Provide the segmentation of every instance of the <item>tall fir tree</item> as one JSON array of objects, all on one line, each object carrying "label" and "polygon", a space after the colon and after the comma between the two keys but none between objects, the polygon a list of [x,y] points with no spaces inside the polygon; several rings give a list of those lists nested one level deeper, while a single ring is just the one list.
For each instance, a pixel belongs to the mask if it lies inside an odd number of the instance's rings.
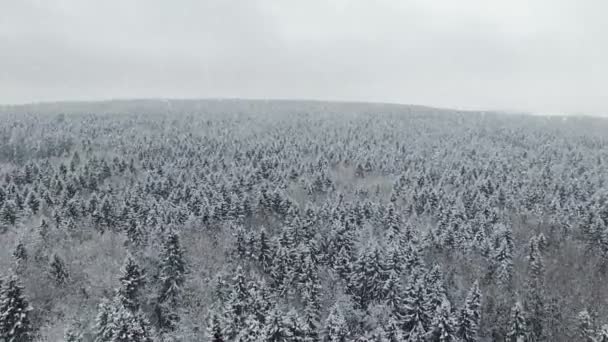
[{"label": "tall fir tree", "polygon": [[481,293],[478,281],[476,281],[468,292],[464,305],[460,311],[458,318],[457,334],[463,342],[478,342],[478,333],[481,316]]},{"label": "tall fir tree", "polygon": [[34,336],[33,331],[33,327],[30,320],[30,311],[32,310],[23,292],[23,288],[20,284],[17,276],[12,276],[0,289],[0,339],[9,342],[27,342],[32,341]]},{"label": "tall fir tree", "polygon": [[523,307],[520,302],[516,302],[511,311],[509,325],[507,330],[506,341],[509,342],[526,342],[528,338],[529,334],[528,329],[526,322],[526,315],[524,311]]},{"label": "tall fir tree", "polygon": [[179,305],[186,274],[186,264],[178,233],[169,229],[163,248],[161,255],[159,276],[160,284],[156,310],[158,320],[158,324],[161,331],[174,330],[179,319],[177,311]]},{"label": "tall fir tree", "polygon": [[140,306],[139,302],[140,300],[139,295],[145,283],[145,277],[144,273],[130,254],[126,259],[122,269],[122,274],[119,280],[121,284],[118,291],[119,298],[124,307],[134,312],[138,310]]},{"label": "tall fir tree", "polygon": [[224,336],[221,319],[220,315],[216,312],[212,312],[211,319],[207,329],[207,333],[209,337],[209,342],[225,342],[227,341]]},{"label": "tall fir tree", "polygon": [[438,308],[435,313],[429,330],[428,339],[429,342],[456,342],[460,340],[456,334],[456,321],[452,313],[450,302],[445,298],[442,303]]},{"label": "tall fir tree", "polygon": [[338,305],[334,305],[331,310],[325,322],[324,329],[324,342],[346,342],[349,330],[341,310]]},{"label": "tall fir tree", "polygon": [[588,311],[585,309],[578,313],[576,320],[576,329],[577,329],[576,333],[581,342],[594,342],[595,332],[593,324],[592,319]]},{"label": "tall fir tree", "polygon": [[56,254],[54,254],[52,260],[50,264],[50,273],[56,284],[60,286],[65,285],[69,278],[69,273],[65,264],[61,258]]},{"label": "tall fir tree", "polygon": [[528,259],[528,280],[526,292],[526,307],[528,314],[528,325],[529,333],[533,336],[535,340],[544,340],[544,332],[546,318],[546,303],[544,281],[544,274],[545,272],[543,259],[537,238],[533,237],[530,242],[530,249]]}]

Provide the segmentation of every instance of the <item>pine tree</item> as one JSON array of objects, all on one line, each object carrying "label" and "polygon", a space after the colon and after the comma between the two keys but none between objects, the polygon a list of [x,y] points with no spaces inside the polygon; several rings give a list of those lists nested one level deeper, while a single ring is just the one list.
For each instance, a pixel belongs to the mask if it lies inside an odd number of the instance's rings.
[{"label": "pine tree", "polygon": [[152,342],[155,334],[153,329],[149,321],[141,311],[134,312],[124,306],[117,296],[113,301],[104,301],[100,304],[95,326],[95,342]]},{"label": "pine tree", "polygon": [[84,342],[85,340],[83,335],[82,326],[80,322],[75,321],[70,324],[66,329],[64,333],[64,341],[67,342]]},{"label": "pine tree", "polygon": [[287,333],[287,341],[302,342],[306,341],[306,330],[298,314],[295,310],[290,310],[287,314],[284,320],[283,324]]},{"label": "pine tree", "polygon": [[509,246],[507,242],[502,242],[500,245],[493,258],[494,260],[495,275],[498,284],[504,287],[510,288],[512,279],[513,269],[512,255]]},{"label": "pine tree", "polygon": [[141,312],[134,312],[120,305],[113,313],[112,339],[107,342],[152,342],[154,333],[152,328],[149,322]]},{"label": "pine tree", "polygon": [[26,262],[28,258],[28,254],[24,244],[22,241],[19,241],[15,248],[13,252],[13,256],[18,263],[25,262]]},{"label": "pine tree", "polygon": [[143,272],[133,258],[129,255],[125,261],[120,279],[121,285],[119,289],[118,294],[123,305],[128,309],[135,312],[139,309],[139,294],[145,283],[145,277]]},{"label": "pine tree", "polygon": [[418,280],[412,280],[408,285],[405,292],[404,297],[403,329],[411,335],[413,333],[421,338],[423,338],[426,334],[426,328],[428,324],[430,324],[429,308],[427,304],[424,285]]},{"label": "pine tree", "polygon": [[29,209],[32,213],[37,214],[39,209],[40,209],[40,201],[37,196],[34,192],[30,191],[27,196],[26,199],[26,203]]},{"label": "pine tree", "polygon": [[95,321],[95,326],[94,330],[96,342],[102,342],[111,341],[113,333],[113,309],[112,304],[108,301],[104,299],[98,306],[98,312]]},{"label": "pine tree", "polygon": [[266,336],[268,342],[280,342],[287,341],[288,333],[285,327],[283,319],[284,314],[275,307],[270,310],[270,311],[266,320],[265,329],[264,335]]},{"label": "pine tree", "polygon": [[399,277],[395,271],[389,271],[387,278],[384,282],[382,290],[382,297],[387,305],[391,310],[392,314],[397,317],[401,318],[403,311],[403,291]]},{"label": "pine tree", "polygon": [[350,278],[348,285],[349,289],[356,299],[361,308],[365,309],[371,301],[381,298],[381,294],[383,285],[383,279],[384,267],[382,258],[379,249],[375,246],[368,245],[361,253],[353,266]]},{"label": "pine tree", "polygon": [[429,342],[451,342],[460,341],[456,334],[456,323],[451,311],[449,300],[445,299],[444,300],[437,310],[430,327]]},{"label": "pine tree", "polygon": [[446,292],[443,281],[443,275],[441,270],[439,266],[435,265],[424,277],[425,291],[426,289],[425,296],[426,304],[428,308],[432,312],[437,311],[447,298]]},{"label": "pine tree", "polygon": [[593,323],[590,315],[587,310],[582,310],[577,316],[577,334],[581,342],[594,342],[594,338],[595,332],[593,328]]},{"label": "pine tree", "polygon": [[387,342],[397,342],[406,341],[405,336],[400,326],[400,323],[396,320],[394,316],[391,316],[383,327],[384,333],[382,339]]},{"label": "pine tree", "polygon": [[50,273],[57,285],[63,285],[67,282],[69,278],[69,274],[65,265],[63,261],[59,256],[55,254],[51,262],[50,267]]},{"label": "pine tree", "polygon": [[249,284],[246,280],[242,268],[238,266],[232,279],[232,283],[230,287],[230,292],[228,296],[225,309],[226,323],[224,330],[226,337],[230,340],[236,336],[242,328],[247,317],[248,313],[248,309],[247,305],[249,301]]},{"label": "pine tree", "polygon": [[528,333],[526,322],[526,315],[520,302],[516,302],[511,311],[511,315],[509,325],[507,332],[507,342],[523,342],[527,341]]},{"label": "pine tree", "polygon": [[421,321],[417,321],[414,326],[409,332],[407,341],[410,342],[427,342],[427,336],[428,334]]},{"label": "pine tree", "polygon": [[23,293],[23,289],[15,275],[4,284],[0,290],[0,339],[9,342],[28,342],[33,340],[33,328],[30,321],[30,314],[31,308]]},{"label": "pine tree", "polygon": [[529,315],[527,324],[531,335],[538,340],[542,340],[543,338],[546,316],[544,282],[544,265],[537,238],[533,238],[530,242],[530,252],[528,258],[528,280],[526,296],[526,307]]},{"label": "pine tree", "polygon": [[253,315],[249,315],[245,320],[243,328],[240,331],[235,341],[242,342],[252,342],[265,341],[267,340],[265,334],[264,327],[260,321]]},{"label": "pine tree", "polygon": [[325,322],[324,333],[324,341],[329,342],[343,342],[347,341],[349,330],[340,308],[336,305],[334,305],[331,310]]},{"label": "pine tree", "polygon": [[0,224],[7,226],[14,225],[17,220],[17,207],[14,201],[10,200],[6,200],[0,208]]},{"label": "pine tree", "polygon": [[212,315],[211,321],[208,327],[208,334],[210,338],[209,341],[212,342],[224,342],[228,341],[224,338],[223,332],[223,329],[222,329],[220,316],[216,313],[214,312]]},{"label": "pine tree", "polygon": [[179,318],[176,312],[181,296],[181,289],[185,281],[186,265],[178,234],[171,230],[168,234],[161,253],[160,272],[159,278],[160,280],[160,289],[158,297],[157,313],[159,325],[162,331],[174,329]]},{"label": "pine tree", "polygon": [[258,245],[258,250],[257,259],[261,267],[264,272],[269,272],[271,267],[272,258],[272,254],[270,244],[267,233],[264,227],[262,227],[259,234]]},{"label": "pine tree", "polygon": [[464,305],[459,314],[458,319],[458,323],[457,334],[463,342],[478,342],[478,332],[481,315],[481,294],[477,280],[468,293]]}]

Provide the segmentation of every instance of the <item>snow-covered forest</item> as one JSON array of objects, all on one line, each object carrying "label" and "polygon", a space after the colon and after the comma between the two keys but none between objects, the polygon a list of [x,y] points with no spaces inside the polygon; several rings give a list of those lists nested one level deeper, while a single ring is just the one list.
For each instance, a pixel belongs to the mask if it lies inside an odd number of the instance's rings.
[{"label": "snow-covered forest", "polygon": [[550,117],[442,110],[413,106],[292,101],[126,101],[37,105],[0,108],[0,341],[254,341],[371,341],[378,342],[417,341],[608,341],[608,120],[585,117]]}]

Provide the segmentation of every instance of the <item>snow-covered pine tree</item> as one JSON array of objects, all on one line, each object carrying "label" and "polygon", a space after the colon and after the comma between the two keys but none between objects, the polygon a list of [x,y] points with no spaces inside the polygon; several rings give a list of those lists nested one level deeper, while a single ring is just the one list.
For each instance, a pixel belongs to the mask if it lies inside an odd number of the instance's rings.
[{"label": "snow-covered pine tree", "polygon": [[69,278],[69,273],[65,264],[61,258],[56,254],[54,254],[52,260],[50,264],[50,273],[56,284],[60,286],[65,284]]},{"label": "snow-covered pine tree", "polygon": [[426,305],[431,312],[433,312],[440,308],[440,307],[444,302],[447,298],[443,280],[443,274],[439,265],[436,265],[424,275],[424,281],[426,293],[425,294]]},{"label": "snow-covered pine tree", "polygon": [[85,340],[83,334],[83,328],[81,323],[77,321],[74,321],[67,327],[64,333],[64,341],[67,342],[84,342]]},{"label": "snow-covered pine tree", "polygon": [[257,259],[261,267],[264,272],[269,272],[271,267],[272,261],[272,251],[269,238],[265,228],[263,226],[259,233],[258,238],[257,249],[258,247],[257,255]]},{"label": "snow-covered pine tree", "polygon": [[160,269],[159,275],[160,285],[156,308],[159,326],[162,331],[174,329],[179,319],[176,310],[179,304],[186,273],[186,264],[178,233],[172,230],[169,230],[161,252]]},{"label": "snow-covered pine tree", "polygon": [[498,250],[495,252],[493,257],[495,277],[497,284],[505,288],[510,289],[513,272],[513,266],[512,255],[510,250],[509,245],[505,240],[499,246]]},{"label": "snow-covered pine tree", "polygon": [[0,208],[0,224],[7,226],[13,225],[16,223],[18,216],[17,206],[13,200],[6,200]]},{"label": "snow-covered pine tree", "polygon": [[23,287],[20,285],[19,280],[16,276],[12,276],[0,289],[0,339],[9,342],[28,342],[33,340],[33,327],[30,321],[30,312],[32,309],[29,304],[23,293]]},{"label": "snow-covered pine tree", "polygon": [[121,284],[118,291],[118,295],[123,306],[133,312],[137,311],[139,307],[139,295],[145,283],[145,277],[144,273],[131,255],[128,255],[124,263],[122,270],[122,274],[119,280]]},{"label": "snow-covered pine tree", "polygon": [[507,330],[506,341],[509,342],[526,342],[529,334],[528,329],[526,323],[526,315],[524,311],[523,307],[519,301],[514,304],[511,310],[509,325]]},{"label": "snow-covered pine tree", "polygon": [[112,338],[106,342],[153,342],[154,331],[147,319],[141,311],[133,312],[121,305],[119,305],[114,311],[112,317]]},{"label": "snow-covered pine tree", "polygon": [[113,321],[113,310],[112,303],[105,298],[101,303],[98,304],[98,311],[95,320],[95,325],[94,329],[95,339],[96,342],[101,342],[110,341],[112,337],[114,328]]},{"label": "snow-covered pine tree", "polygon": [[444,299],[442,303],[438,308],[434,315],[432,322],[429,329],[428,340],[430,342],[453,342],[460,341],[459,337],[456,334],[456,321],[451,311],[451,306],[448,300]]},{"label": "snow-covered pine tree", "polygon": [[528,279],[526,295],[526,301],[525,305],[528,312],[528,321],[527,323],[530,334],[537,340],[541,340],[545,338],[543,336],[546,317],[546,304],[544,284],[544,274],[545,272],[543,260],[537,238],[533,237],[530,242],[530,250],[528,258]]},{"label": "snow-covered pine tree", "polygon": [[28,254],[24,243],[20,240],[15,247],[15,249],[13,252],[13,258],[14,256],[16,262],[19,263],[26,262],[28,258]]},{"label": "snow-covered pine tree", "polygon": [[243,326],[248,314],[248,309],[247,305],[249,301],[249,284],[245,278],[244,272],[240,266],[238,266],[233,277],[225,307],[226,324],[224,328],[224,332],[227,338],[231,339],[235,338]]},{"label": "snow-covered pine tree", "polygon": [[596,335],[593,324],[592,319],[588,311],[585,309],[578,313],[576,320],[577,337],[579,338],[581,342],[594,342],[594,336]]},{"label": "snow-covered pine tree", "polygon": [[263,324],[253,314],[246,317],[243,327],[239,332],[235,340],[237,342],[252,342],[267,341]]},{"label": "snow-covered pine tree", "polygon": [[207,329],[207,333],[209,337],[209,342],[225,342],[228,340],[224,336],[220,315],[216,312],[212,312],[211,319]]},{"label": "snow-covered pine tree", "polygon": [[462,341],[463,342],[478,342],[478,333],[481,316],[481,293],[478,281],[475,282],[468,293],[463,306],[458,316],[457,329],[457,334]]},{"label": "snow-covered pine tree", "polygon": [[265,331],[264,334],[267,338],[267,342],[282,342],[288,340],[288,332],[285,327],[284,320],[284,315],[275,305],[269,312],[264,327]]},{"label": "snow-covered pine tree", "polygon": [[293,309],[288,312],[283,321],[283,324],[287,333],[287,341],[300,342],[306,342],[307,340],[306,332],[307,330],[304,325],[299,314]]},{"label": "snow-covered pine tree", "polygon": [[349,330],[341,310],[338,305],[334,305],[330,311],[329,315],[325,321],[324,328],[324,341],[329,342],[346,342]]},{"label": "snow-covered pine tree", "polygon": [[31,191],[30,191],[27,196],[25,201],[29,209],[33,214],[37,214],[39,209],[40,209],[40,201],[38,197],[35,192]]},{"label": "snow-covered pine tree", "polygon": [[428,315],[432,313],[427,305],[425,289],[421,280],[412,279],[406,288],[404,295],[403,320],[403,329],[410,334],[413,334],[422,338],[426,335],[427,326],[430,324],[431,317]]}]

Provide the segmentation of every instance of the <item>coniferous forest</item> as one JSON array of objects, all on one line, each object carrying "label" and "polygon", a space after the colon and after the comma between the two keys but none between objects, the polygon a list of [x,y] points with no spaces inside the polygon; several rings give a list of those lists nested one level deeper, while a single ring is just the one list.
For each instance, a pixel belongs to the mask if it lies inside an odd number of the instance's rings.
[{"label": "coniferous forest", "polygon": [[0,340],[5,342],[56,341],[134,342],[141,341],[395,342],[554,341],[608,342],[608,120],[588,117],[552,117],[448,110],[384,104],[223,100],[137,101],[92,103],[58,103],[0,108]]}]

